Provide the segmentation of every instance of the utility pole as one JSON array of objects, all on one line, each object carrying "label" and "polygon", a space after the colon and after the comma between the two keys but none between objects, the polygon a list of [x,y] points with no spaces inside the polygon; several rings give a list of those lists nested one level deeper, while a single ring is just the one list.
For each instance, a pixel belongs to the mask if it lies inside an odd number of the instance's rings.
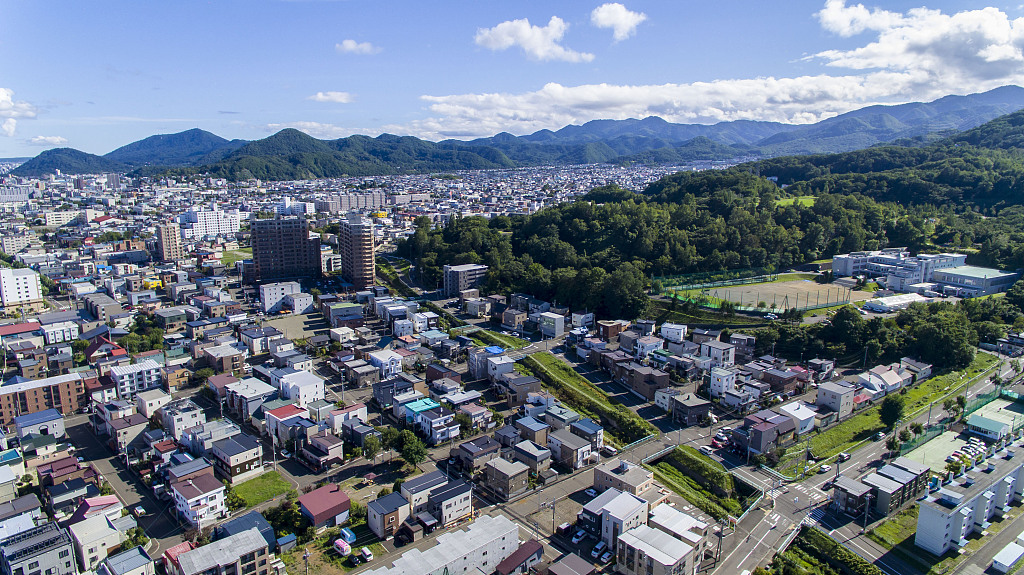
[{"label": "utility pole", "polygon": [[868,515],[870,507],[871,494],[867,493],[865,497],[865,506],[864,521],[863,526],[862,533],[866,532],[866,530],[868,519]]}]

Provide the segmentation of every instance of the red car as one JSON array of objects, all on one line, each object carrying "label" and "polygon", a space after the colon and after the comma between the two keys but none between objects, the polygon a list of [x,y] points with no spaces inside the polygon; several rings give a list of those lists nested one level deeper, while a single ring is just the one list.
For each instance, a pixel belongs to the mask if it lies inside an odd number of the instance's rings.
[{"label": "red car", "polygon": [[717,439],[713,439],[711,443],[711,446],[717,449],[722,447],[726,444]]}]

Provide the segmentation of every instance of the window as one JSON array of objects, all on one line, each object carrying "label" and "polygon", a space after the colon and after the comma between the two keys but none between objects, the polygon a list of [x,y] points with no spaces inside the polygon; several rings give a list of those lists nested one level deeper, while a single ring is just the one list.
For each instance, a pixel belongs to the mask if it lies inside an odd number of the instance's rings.
[{"label": "window", "polygon": [[59,554],[59,558],[63,558],[68,556],[69,554],[69,550],[65,549],[66,550],[61,550]]},{"label": "window", "polygon": [[34,562],[29,563],[28,568],[31,569],[35,569],[39,567],[39,563],[38,561],[34,561]]}]

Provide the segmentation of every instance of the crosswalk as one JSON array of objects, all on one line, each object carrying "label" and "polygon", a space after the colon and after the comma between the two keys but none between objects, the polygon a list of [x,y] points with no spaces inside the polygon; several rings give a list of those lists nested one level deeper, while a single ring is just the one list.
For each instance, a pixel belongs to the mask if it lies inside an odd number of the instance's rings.
[{"label": "crosswalk", "polygon": [[821,506],[814,509],[810,512],[807,518],[807,522],[811,524],[817,524],[821,525],[822,521],[826,515],[827,511],[825,507]]}]

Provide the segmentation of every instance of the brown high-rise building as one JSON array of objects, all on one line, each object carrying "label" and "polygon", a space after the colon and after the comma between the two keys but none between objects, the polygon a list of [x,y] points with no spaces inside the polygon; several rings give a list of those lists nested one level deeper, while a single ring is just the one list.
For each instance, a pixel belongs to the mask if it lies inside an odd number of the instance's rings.
[{"label": "brown high-rise building", "polygon": [[254,269],[253,281],[257,283],[268,281],[321,277],[320,240],[318,236],[310,236],[310,224],[303,217],[279,217],[274,219],[255,220],[251,221],[251,237],[253,253]]},{"label": "brown high-rise building", "polygon": [[357,214],[350,214],[346,219],[342,220],[338,240],[339,247],[342,263],[342,274],[345,279],[353,284],[355,289],[362,290],[375,284],[375,261],[373,227],[372,221]]},{"label": "brown high-rise building", "polygon": [[184,258],[184,253],[182,245],[180,228],[177,223],[162,224],[157,226],[157,236],[159,251],[159,257],[160,261],[176,261]]}]

